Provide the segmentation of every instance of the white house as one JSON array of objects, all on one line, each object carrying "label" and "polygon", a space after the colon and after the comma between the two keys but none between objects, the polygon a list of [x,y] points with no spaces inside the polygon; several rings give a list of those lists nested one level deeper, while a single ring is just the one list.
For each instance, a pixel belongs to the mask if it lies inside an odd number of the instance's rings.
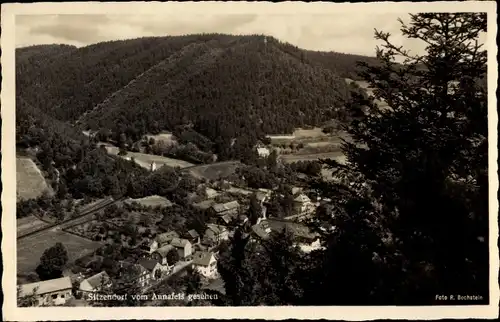
[{"label": "white house", "polygon": [[264,147],[259,147],[257,148],[257,152],[260,158],[261,157],[268,157],[270,154],[270,152],[268,148]]},{"label": "white house", "polygon": [[112,283],[110,278],[108,274],[104,271],[101,272],[90,277],[80,282],[79,291],[83,293],[90,293],[102,291],[104,289],[111,287]]},{"label": "white house", "polygon": [[64,277],[43,281],[21,285],[20,297],[35,295],[38,301],[37,306],[50,305],[61,305],[65,304],[68,300],[72,298],[72,285],[70,277]]},{"label": "white house", "polygon": [[302,215],[311,213],[314,209],[314,205],[311,201],[309,197],[308,198],[305,194],[301,194],[294,198],[294,208],[296,213]]},{"label": "white house", "polygon": [[211,279],[216,279],[219,275],[217,269],[217,261],[213,252],[196,252],[194,255],[193,264],[193,268],[199,273],[206,278]]}]

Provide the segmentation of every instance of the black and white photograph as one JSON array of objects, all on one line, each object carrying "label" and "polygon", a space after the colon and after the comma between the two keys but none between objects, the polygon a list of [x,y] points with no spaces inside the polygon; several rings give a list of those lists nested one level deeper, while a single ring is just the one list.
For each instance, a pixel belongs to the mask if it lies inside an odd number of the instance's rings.
[{"label": "black and white photograph", "polygon": [[497,81],[495,1],[444,2],[429,3],[137,3],[58,3],[2,4],[2,246],[5,319],[22,319],[23,312],[38,320],[159,317],[308,318],[350,318],[346,310],[359,319],[404,317],[403,309],[413,310],[408,319],[431,314],[435,318],[498,318],[498,202],[496,85]]}]

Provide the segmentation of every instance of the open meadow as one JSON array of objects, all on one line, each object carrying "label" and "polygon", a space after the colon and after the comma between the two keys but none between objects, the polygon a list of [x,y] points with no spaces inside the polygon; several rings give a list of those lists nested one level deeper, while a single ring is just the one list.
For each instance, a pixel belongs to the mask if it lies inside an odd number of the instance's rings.
[{"label": "open meadow", "polygon": [[51,194],[53,193],[52,189],[47,183],[40,170],[37,166],[32,160],[28,158],[18,157],[16,160],[16,168],[17,200],[26,199],[33,199],[41,196],[44,191],[46,191]]},{"label": "open meadow", "polygon": [[50,224],[39,219],[35,216],[33,215],[17,219],[17,237],[21,237],[32,232],[47,226],[50,225]]},{"label": "open meadow", "polygon": [[[184,168],[194,166],[194,164],[179,159],[175,159],[156,155],[142,153],[130,152],[125,155],[121,157],[126,158],[134,158],[136,163],[144,168],[149,169],[151,162],[155,161],[157,169],[164,165],[172,167],[177,167]],[[118,147],[107,145],[106,149],[109,154],[118,155],[119,151]]]},{"label": "open meadow", "polygon": [[173,205],[173,203],[166,198],[161,196],[155,195],[151,195],[153,196],[149,196],[135,199],[129,198],[123,201],[125,203],[130,204],[134,203],[134,202],[144,206],[157,207],[155,206],[165,207],[169,207]]},{"label": "open meadow", "polygon": [[294,154],[280,155],[279,157],[283,162],[287,163],[291,163],[301,161],[312,161],[322,159],[334,159],[338,161],[338,162],[345,163],[346,159],[344,155],[341,151],[336,151],[338,152],[317,153],[313,154]]},{"label": "open meadow", "polygon": [[27,274],[34,271],[39,263],[39,259],[45,250],[53,246],[58,242],[62,243],[68,252],[69,260],[68,262],[72,262],[77,259],[85,255],[94,251],[100,247],[101,243],[96,242],[59,230],[53,229],[21,239],[17,241],[17,270],[18,274]]},{"label": "open meadow", "polygon": [[187,169],[185,170],[187,171],[196,178],[203,179],[212,180],[216,180],[230,176],[235,173],[236,169],[241,166],[241,162],[237,161],[229,161],[227,162],[223,162],[211,164],[202,165]]}]

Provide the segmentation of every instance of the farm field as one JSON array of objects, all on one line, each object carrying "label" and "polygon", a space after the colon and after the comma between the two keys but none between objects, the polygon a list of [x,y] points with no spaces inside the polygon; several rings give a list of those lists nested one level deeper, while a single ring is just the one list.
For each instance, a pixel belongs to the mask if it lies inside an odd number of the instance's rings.
[{"label": "farm field", "polygon": [[168,199],[157,195],[152,195],[154,196],[149,196],[142,198],[134,199],[130,198],[125,200],[124,203],[130,204],[134,202],[135,202],[144,206],[149,206],[154,207],[158,206],[165,207],[169,207],[173,205]]},{"label": "farm field", "polygon": [[323,159],[334,159],[338,161],[338,162],[345,163],[346,158],[345,157],[341,151],[336,151],[338,152],[317,153],[313,154],[293,154],[281,155],[278,157],[286,163],[291,163],[301,161],[309,161]]},{"label": "farm field", "polygon": [[72,262],[88,253],[92,252],[101,246],[101,244],[63,231],[53,229],[40,234],[36,234],[17,241],[17,270],[18,274],[27,274],[34,271],[39,263],[39,259],[47,248],[54,246],[57,242],[61,242],[65,247],[68,253],[69,258],[68,262]]},{"label": "farm field", "polygon": [[29,216],[23,218],[17,219],[17,237],[20,237],[47,226],[50,225],[50,224],[43,221],[39,219],[35,216],[33,214]]},{"label": "farm field", "polygon": [[37,166],[31,159],[27,158],[18,157],[16,160],[16,179],[17,189],[16,193],[17,197],[17,200],[26,199],[33,199],[41,196],[44,191],[48,191],[51,195],[53,192],[51,187],[47,183],[40,170]]},{"label": "farm field", "polygon": [[204,178],[210,180],[215,180],[227,177],[235,173],[236,169],[242,164],[238,161],[228,161],[228,162],[203,165],[197,166],[186,170],[192,175],[197,178],[203,179]]},{"label": "farm field", "polygon": [[[143,153],[129,152],[122,158],[134,158],[136,163],[144,168],[149,169],[151,162],[155,161],[157,169],[162,166],[165,165],[172,167],[177,167],[184,168],[194,166],[194,164],[182,160],[165,157],[157,155],[145,154]],[[107,145],[106,148],[109,154],[118,155],[119,151],[118,147]]]}]

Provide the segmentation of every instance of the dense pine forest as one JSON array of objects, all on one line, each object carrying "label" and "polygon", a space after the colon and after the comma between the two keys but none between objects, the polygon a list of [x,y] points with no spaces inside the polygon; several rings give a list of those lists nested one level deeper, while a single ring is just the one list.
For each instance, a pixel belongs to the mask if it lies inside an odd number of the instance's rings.
[{"label": "dense pine forest", "polygon": [[78,49],[70,46],[39,46],[17,49],[17,92],[28,104],[60,121],[69,122],[83,129],[105,132],[107,137],[117,140],[124,134],[127,140],[138,141],[144,134],[178,130],[178,126],[188,126],[207,139],[222,159],[235,158],[233,150],[249,148],[265,134],[290,133],[298,126],[317,125],[333,118],[345,118],[349,112],[346,107],[351,99],[350,89],[343,78],[356,78],[356,60],[376,61],[372,58],[345,54],[306,51],[274,39],[261,36],[234,36],[215,34],[175,37],[149,38],[101,43]]}]

